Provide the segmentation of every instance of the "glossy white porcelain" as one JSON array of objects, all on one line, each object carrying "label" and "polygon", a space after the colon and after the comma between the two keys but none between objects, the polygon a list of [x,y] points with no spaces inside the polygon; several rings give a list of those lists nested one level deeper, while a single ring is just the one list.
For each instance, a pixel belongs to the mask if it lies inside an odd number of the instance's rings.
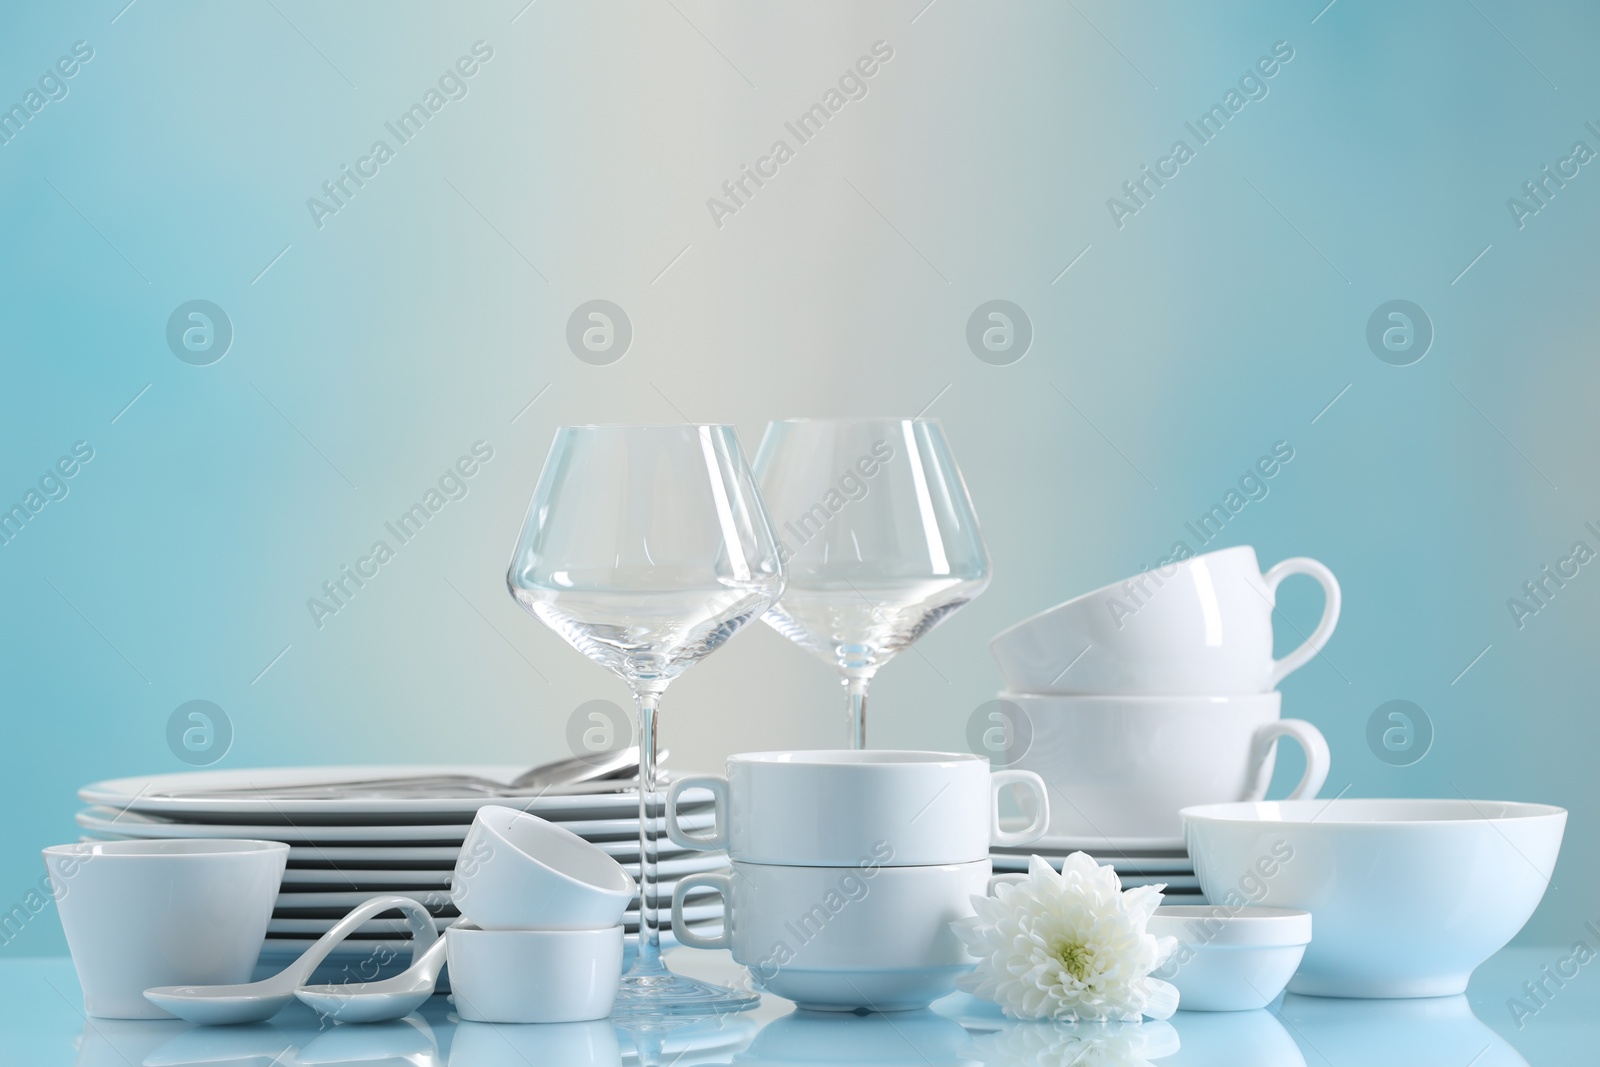
[{"label": "glossy white porcelain", "polygon": [[1001,694],[1025,714],[1032,741],[1015,766],[1038,772],[1050,786],[1050,822],[1047,840],[1066,838],[1076,842],[1127,845],[1136,840],[1180,845],[1183,833],[1177,812],[1188,805],[1263,799],[1271,779],[1278,737],[1292,738],[1307,752],[1307,768],[1291,797],[1315,796],[1328,776],[1330,752],[1321,732],[1305,721],[1279,718],[1281,695],[1275,692],[1237,696],[1052,696]]},{"label": "glossy white porcelain", "polygon": [[1313,922],[1309,911],[1251,906],[1233,907],[1218,905],[1162,905],[1152,916],[1146,930],[1156,937],[1175,937],[1179,948],[1153,976],[1171,983],[1180,991],[1179,1010],[1235,1012],[1263,1008],[1282,993],[1313,937]]},{"label": "glossy white porcelain", "polygon": [[637,898],[638,888],[633,878],[599,847],[542,818],[507,807],[489,806],[479,809],[457,859],[450,897],[465,918],[482,929],[603,929],[619,924],[630,902]]},{"label": "glossy white porcelain", "polygon": [[485,930],[460,923],[446,931],[450,983],[456,1011],[463,1020],[488,1023],[565,1023],[601,1019],[610,1014],[620,984],[623,956],[623,928],[579,930]]},{"label": "glossy white porcelain", "polygon": [[1181,811],[1190,853],[1210,903],[1243,902],[1308,910],[1313,916],[1316,934],[1288,987],[1290,992],[1332,997],[1437,997],[1462,993],[1474,968],[1510,941],[1541,901],[1557,859],[1567,816],[1565,809],[1539,804],[1458,799],[1339,799],[1205,805]]},{"label": "glossy white porcelain", "polygon": [[[1238,546],[1178,561],[1071,599],[1013,626],[996,636],[989,645],[1008,689],[1036,693],[1177,694],[1243,694],[1267,692],[1318,653],[1332,635],[1340,614],[1341,596],[1337,581],[1325,565],[1309,558],[1288,558],[1262,573],[1253,547]],[[1307,639],[1282,659],[1273,660],[1272,616],[1278,584],[1295,574],[1308,575],[1324,587],[1325,603],[1322,618]]]},{"label": "glossy white porcelain", "polygon": [[[673,784],[667,801],[667,834],[674,843],[686,848],[725,849],[734,860],[755,863],[833,867],[872,862],[902,866],[962,863],[985,859],[991,844],[1025,845],[1043,834],[1050,813],[1044,783],[1029,770],[991,771],[988,759],[965,753],[882,750],[816,750],[744,753],[728,758],[726,776],[686,776]],[[710,834],[692,835],[677,819],[676,804],[683,791],[703,788],[713,795],[717,823]],[[999,822],[1000,790],[1012,784],[1026,792],[1034,820],[1019,830],[1002,829]]]},{"label": "glossy white porcelain", "polygon": [[276,1015],[293,1001],[296,993],[333,949],[372,917],[390,910],[401,910],[414,934],[412,942],[413,964],[419,963],[438,938],[428,910],[420,904],[405,897],[376,897],[353,909],[299,958],[277,974],[263,980],[247,983],[156,986],[143,991],[146,1000],[171,1014],[200,1025],[211,1026],[261,1022]]},{"label": "glossy white porcelain", "polygon": [[[823,1010],[904,1010],[921,1007],[954,990],[956,979],[975,964],[950,928],[951,921],[972,915],[971,897],[985,894],[991,866],[986,860],[959,864],[900,867],[860,865],[853,867],[782,866],[734,862],[730,874],[693,875],[681,880],[673,900],[674,924],[682,944],[699,948],[727,948],[764,989],[809,1008]],[[686,930],[677,921],[686,894],[698,888],[713,888],[727,900],[728,922],[720,936],[710,937]]]},{"label": "glossy white porcelain", "polygon": [[66,939],[84,993],[85,1009],[90,1016],[130,1019],[168,1018],[168,1014],[144,998],[144,989],[160,984],[246,982],[255,966],[288,856],[288,847],[278,842],[238,840],[75,843],[45,848],[43,855]]}]

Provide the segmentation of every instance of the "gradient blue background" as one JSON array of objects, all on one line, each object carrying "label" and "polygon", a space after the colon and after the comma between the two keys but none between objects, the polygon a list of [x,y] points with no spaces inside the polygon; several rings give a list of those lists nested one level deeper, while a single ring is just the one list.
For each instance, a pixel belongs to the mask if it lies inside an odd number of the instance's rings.
[{"label": "gradient blue background", "polygon": [[[576,421],[730,421],[752,453],[767,419],[808,414],[938,416],[962,465],[995,561],[991,590],[882,672],[873,688],[872,737],[877,745],[963,748],[969,715],[999,687],[986,638],[1017,618],[1151,564],[1280,439],[1296,456],[1216,542],[1325,560],[1344,582],[1344,618],[1325,654],[1284,683],[1285,709],[1327,733],[1335,761],[1325,793],[1533,799],[1572,809],[1564,857],[1524,940],[1567,945],[1597,916],[1595,654],[1600,565],[1590,565],[1520,630],[1505,603],[1600,520],[1595,341],[1600,170],[1591,164],[1520,230],[1505,202],[1600,120],[1600,11],[1588,4],[1476,0],[1198,5],[934,2],[793,4],[487,2],[470,5],[109,1],[0,14],[0,104],[10,104],[80,39],[95,56],[0,153],[0,505],[18,501],[56,458],[86,439],[96,456],[0,555],[0,677],[5,678],[0,896],[19,899],[40,875],[39,847],[74,837],[75,788],[103,777],[185,769],[165,742],[172,709],[197,697],[224,707],[237,735],[221,766],[434,759],[528,764],[565,753],[567,716],[583,701],[626,691],[513,605],[502,566],[555,426]],[[840,694],[831,673],[761,625],[675,683],[662,710],[674,767],[714,768],[729,751],[836,743]],[[895,52],[853,101],[735,216],[716,227],[704,203],[880,39]],[[337,616],[316,627],[305,604],[480,439],[495,457]],[[1145,208],[1118,229],[1105,203],[1280,40],[1295,57]],[[305,204],[480,39],[494,58],[320,230]],[[1427,358],[1404,368],[1381,363],[1364,341],[1372,310],[1396,297],[1421,304],[1436,330]],[[236,333],[225,359],[202,368],[175,359],[163,337],[169,314],[191,298],[224,307]],[[966,348],[967,315],[996,296],[1025,308],[1036,338],[1020,363],[991,367]],[[1395,697],[1425,708],[1437,738],[1415,766],[1388,767],[1367,747],[1367,717]],[[594,297],[625,307],[635,338],[620,363],[591,367],[566,348],[567,316]],[[1320,613],[1316,591],[1291,582],[1281,596],[1280,648]],[[46,915],[2,951],[21,955],[63,952],[58,925]]]}]

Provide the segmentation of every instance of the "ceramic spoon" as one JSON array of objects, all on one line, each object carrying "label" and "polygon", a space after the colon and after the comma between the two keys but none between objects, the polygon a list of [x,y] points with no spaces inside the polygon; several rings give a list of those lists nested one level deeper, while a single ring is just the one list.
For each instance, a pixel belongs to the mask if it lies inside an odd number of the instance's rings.
[{"label": "ceramic spoon", "polygon": [[446,961],[446,940],[442,936],[418,957],[406,971],[394,977],[374,982],[302,986],[294,992],[299,1000],[326,1017],[341,1023],[371,1023],[403,1018],[420,1006],[434,993],[439,975]]},{"label": "ceramic spoon", "polygon": [[299,959],[275,976],[258,982],[232,985],[156,987],[145,991],[144,996],[158,1007],[178,1017],[200,1025],[222,1025],[257,1022],[271,1018],[293,1001],[296,989],[306,982],[331,951],[364,922],[388,910],[402,910],[416,932],[412,941],[413,965],[439,940],[431,915],[421,903],[406,897],[386,896],[374,898],[358,906],[310,947]]}]

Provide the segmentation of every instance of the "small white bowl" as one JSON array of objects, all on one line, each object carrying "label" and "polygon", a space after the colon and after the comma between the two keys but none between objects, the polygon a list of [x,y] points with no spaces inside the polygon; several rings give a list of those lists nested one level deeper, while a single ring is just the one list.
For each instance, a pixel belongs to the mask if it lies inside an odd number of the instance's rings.
[{"label": "small white bowl", "polygon": [[457,924],[446,931],[449,980],[457,1014],[466,1021],[490,1023],[566,1023],[602,1019],[610,1015],[620,984],[623,954],[623,926],[592,930],[483,930],[469,924]]},{"label": "small white bowl", "polygon": [[1312,915],[1306,911],[1286,908],[1214,905],[1178,905],[1158,907],[1146,927],[1151,936],[1174,936],[1180,943],[1176,953],[1153,976],[1177,986],[1180,1010],[1209,1011],[1243,1011],[1263,1008],[1281,993],[1299,965],[1312,936]]},{"label": "small white bowl", "polygon": [[452,900],[469,923],[486,930],[540,929],[597,930],[617,925],[638,893],[637,884],[619,863],[595,845],[565,829],[536,816],[500,805],[480,808],[463,843],[452,879]]}]

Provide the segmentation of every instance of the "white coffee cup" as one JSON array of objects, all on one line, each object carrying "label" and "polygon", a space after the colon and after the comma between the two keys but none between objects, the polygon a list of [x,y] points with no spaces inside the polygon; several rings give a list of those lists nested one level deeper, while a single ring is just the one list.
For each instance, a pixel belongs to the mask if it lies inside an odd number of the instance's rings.
[{"label": "white coffee cup", "polygon": [[602,929],[617,925],[639,891],[636,882],[617,862],[594,844],[542,818],[512,808],[490,805],[479,809],[462,845],[451,883],[451,898],[466,920],[486,930],[513,929]]},{"label": "white coffee cup", "polygon": [[1001,694],[999,700],[1012,703],[1026,719],[1026,729],[1015,731],[1018,736],[1032,735],[1029,747],[1014,763],[1039,772],[1049,784],[1051,800],[1049,840],[1098,842],[1160,839],[1180,848],[1184,833],[1178,809],[1195,804],[1264,799],[1275,766],[1276,742],[1281,736],[1295,739],[1306,753],[1307,769],[1288,799],[1314,797],[1326,779],[1331,755],[1323,735],[1307,721],[1280,718],[1281,694],[1273,692],[1240,696],[1089,696]]},{"label": "white coffee cup", "polygon": [[[1317,654],[1331,637],[1340,615],[1341,595],[1337,580],[1326,566],[1309,558],[1288,558],[1262,574],[1253,547],[1239,546],[1189,558],[1076,597],[1013,626],[993,638],[990,648],[1008,690],[1052,694],[1246,694],[1267,692]],[[1272,621],[1278,584],[1295,573],[1310,576],[1324,587],[1325,607],[1319,624],[1299,647],[1274,661]]]},{"label": "white coffee cup", "polygon": [[[1043,780],[1029,770],[991,771],[988,759],[965,753],[880,750],[814,750],[743,753],[728,757],[725,776],[689,776],[675,781],[669,791],[665,817],[668,837],[680,847],[703,850],[726,849],[733,859],[745,862],[827,867],[846,866],[873,859],[880,865],[910,866],[969,862],[987,858],[991,843],[1022,846],[1038,838],[1047,824],[1050,810]],[[712,791],[716,822],[710,835],[690,835],[677,822],[677,800],[683,791],[698,787]],[[1034,818],[1024,830],[1006,831],[999,826],[999,794],[1007,785],[1020,785],[1031,795]]]},{"label": "white coffee cup", "polygon": [[603,929],[535,930],[519,929],[485,930],[458,922],[445,931],[450,982],[457,1013],[465,1021],[497,1023],[571,1023],[605,1018],[610,1014],[620,984],[625,935],[621,924]]},{"label": "white coffee cup", "polygon": [[288,856],[288,845],[269,841],[193,839],[78,843],[48,847],[42,853],[89,1016],[124,1019],[164,1019],[172,1017],[143,997],[144,989],[157,986],[248,983],[266,934]]},{"label": "white coffee cup", "polygon": [[[680,943],[691,947],[729,949],[764,988],[803,1007],[824,1010],[904,1010],[923,1007],[954,990],[957,978],[975,963],[950,928],[951,921],[972,915],[971,897],[985,895],[991,868],[986,858],[976,862],[908,867],[865,864],[835,867],[770,865],[734,861],[730,874],[692,874],[680,880],[673,897],[673,921]],[[683,902],[688,894],[708,887],[722,894],[728,914],[723,933],[711,938],[697,933],[681,920]]]}]

